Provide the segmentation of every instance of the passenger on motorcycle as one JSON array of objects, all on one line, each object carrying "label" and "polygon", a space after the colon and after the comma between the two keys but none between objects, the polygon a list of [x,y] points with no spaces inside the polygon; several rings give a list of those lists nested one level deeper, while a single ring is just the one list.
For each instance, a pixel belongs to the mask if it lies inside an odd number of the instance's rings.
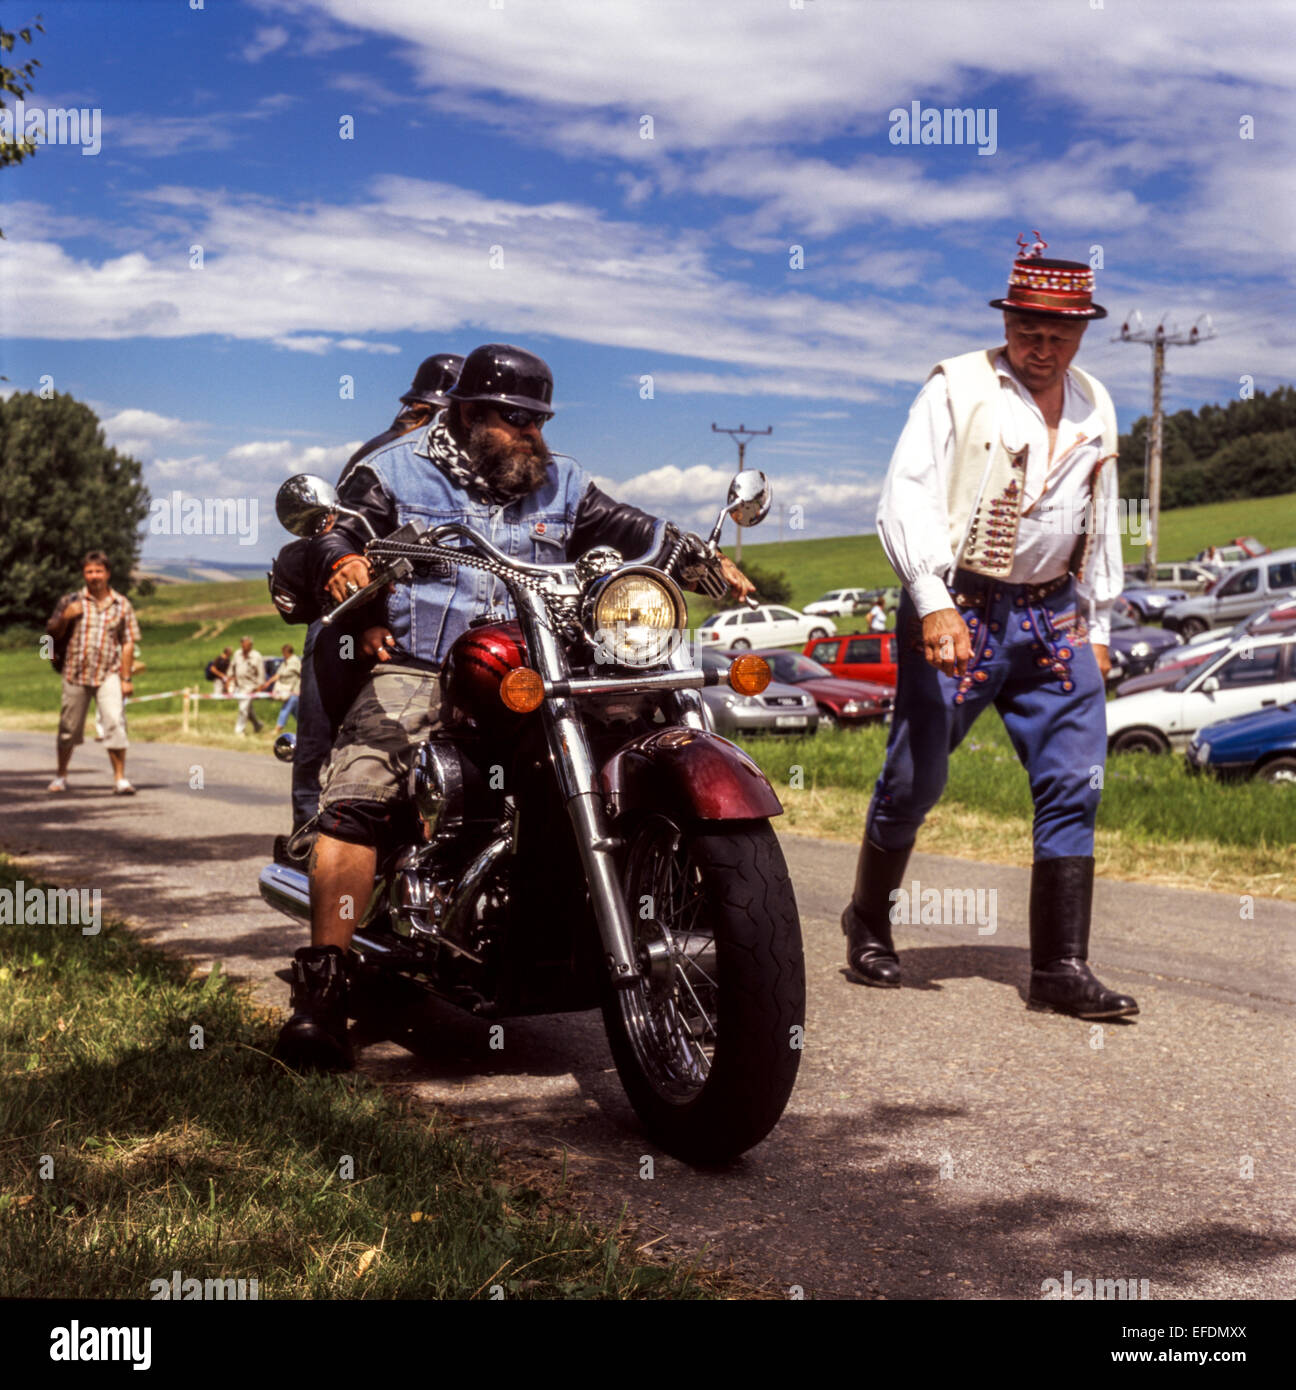
[{"label": "passenger on motorcycle", "polygon": [[[275,1055],[294,1067],[348,1068],[354,1063],[347,1037],[347,951],[373,887],[379,845],[399,833],[409,814],[404,792],[412,752],[438,722],[440,668],[453,643],[477,617],[514,617],[512,600],[502,579],[465,566],[444,577],[416,575],[368,606],[356,657],[373,663],[372,672],[347,713],[322,780],[318,836],[310,858],[312,945],[297,951],[292,966],[292,1015],[281,1031]],[[540,431],[552,416],[552,374],[542,359],[517,347],[488,343],[467,356],[446,410],[430,428],[393,441],[357,462],[339,491],[340,502],[365,516],[380,537],[411,521],[430,527],[453,521],[467,524],[512,558],[533,563],[566,563],[598,545],[610,545],[627,555],[641,554],[650,543],[657,518],[605,495],[575,460],[550,454]],[[316,588],[340,601],[370,581],[363,528],[345,516],[311,544]],[[723,572],[738,600],[754,588],[726,557]]]}]

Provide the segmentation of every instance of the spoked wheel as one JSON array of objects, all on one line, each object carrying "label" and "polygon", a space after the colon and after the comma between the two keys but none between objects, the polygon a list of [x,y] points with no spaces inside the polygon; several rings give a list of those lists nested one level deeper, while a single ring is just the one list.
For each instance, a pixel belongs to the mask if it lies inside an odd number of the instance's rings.
[{"label": "spoked wheel", "polygon": [[804,965],[795,897],[777,839],[766,821],[728,822],[711,826],[684,825],[662,815],[651,815],[631,833],[625,871],[626,899],[636,931],[635,947],[643,977],[629,989],[608,991],[603,1013],[622,1084],[652,1140],[686,1163],[725,1163],[760,1141],[776,1125],[793,1087],[799,1062],[805,1003]]}]

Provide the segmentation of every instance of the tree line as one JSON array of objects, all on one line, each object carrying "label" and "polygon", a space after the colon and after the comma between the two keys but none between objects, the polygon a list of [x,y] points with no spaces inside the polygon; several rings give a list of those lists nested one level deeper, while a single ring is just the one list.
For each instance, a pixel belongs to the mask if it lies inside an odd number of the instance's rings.
[{"label": "tree line", "polygon": [[[1195,411],[1183,410],[1163,418],[1161,505],[1164,510],[1243,498],[1257,498],[1296,491],[1296,388],[1283,385],[1268,393],[1258,390],[1253,398],[1231,402],[1226,407],[1208,403]],[[1119,439],[1121,490],[1125,496],[1146,496],[1146,453],[1151,421],[1144,415]]]}]

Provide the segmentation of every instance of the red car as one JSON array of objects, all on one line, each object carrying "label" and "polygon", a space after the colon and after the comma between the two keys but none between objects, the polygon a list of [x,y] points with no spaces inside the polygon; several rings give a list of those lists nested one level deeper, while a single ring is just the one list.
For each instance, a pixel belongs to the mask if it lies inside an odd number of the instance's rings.
[{"label": "red car", "polygon": [[810,695],[818,705],[821,727],[856,727],[865,723],[884,719],[890,713],[894,700],[894,688],[872,681],[839,678],[817,661],[788,650],[769,648],[754,652],[769,663],[774,681],[793,686]]},{"label": "red car", "polygon": [[833,676],[854,681],[870,681],[894,688],[898,677],[896,633],[889,632],[811,639],[803,650],[803,655],[826,667]]}]

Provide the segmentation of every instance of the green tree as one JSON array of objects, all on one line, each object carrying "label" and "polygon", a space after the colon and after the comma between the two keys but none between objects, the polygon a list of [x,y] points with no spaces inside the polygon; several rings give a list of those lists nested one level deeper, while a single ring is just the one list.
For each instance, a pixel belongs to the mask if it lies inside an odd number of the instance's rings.
[{"label": "green tree", "polygon": [[791,600],[791,585],[782,571],[769,571],[753,565],[742,566],[745,575],[755,585],[757,598],[763,603],[788,604]]},{"label": "green tree", "polygon": [[0,625],[45,622],[60,595],[80,585],[80,562],[86,550],[102,549],[109,555],[113,587],[126,593],[141,544],[141,530],[150,505],[139,462],[107,446],[98,418],[90,408],[69,395],[56,393],[46,400],[33,393],[19,393],[0,403],[0,575]]},{"label": "green tree", "polygon": [[[15,69],[0,63],[0,90],[19,97],[32,90],[34,69],[40,66],[39,59],[31,59]],[[14,130],[13,141],[0,140],[0,167],[19,163],[35,154],[37,146]],[[0,26],[0,52],[7,54],[13,51],[17,38],[30,46],[33,30],[44,33],[39,15],[33,25],[16,31],[9,31]],[[0,98],[0,109],[8,105]]]}]

